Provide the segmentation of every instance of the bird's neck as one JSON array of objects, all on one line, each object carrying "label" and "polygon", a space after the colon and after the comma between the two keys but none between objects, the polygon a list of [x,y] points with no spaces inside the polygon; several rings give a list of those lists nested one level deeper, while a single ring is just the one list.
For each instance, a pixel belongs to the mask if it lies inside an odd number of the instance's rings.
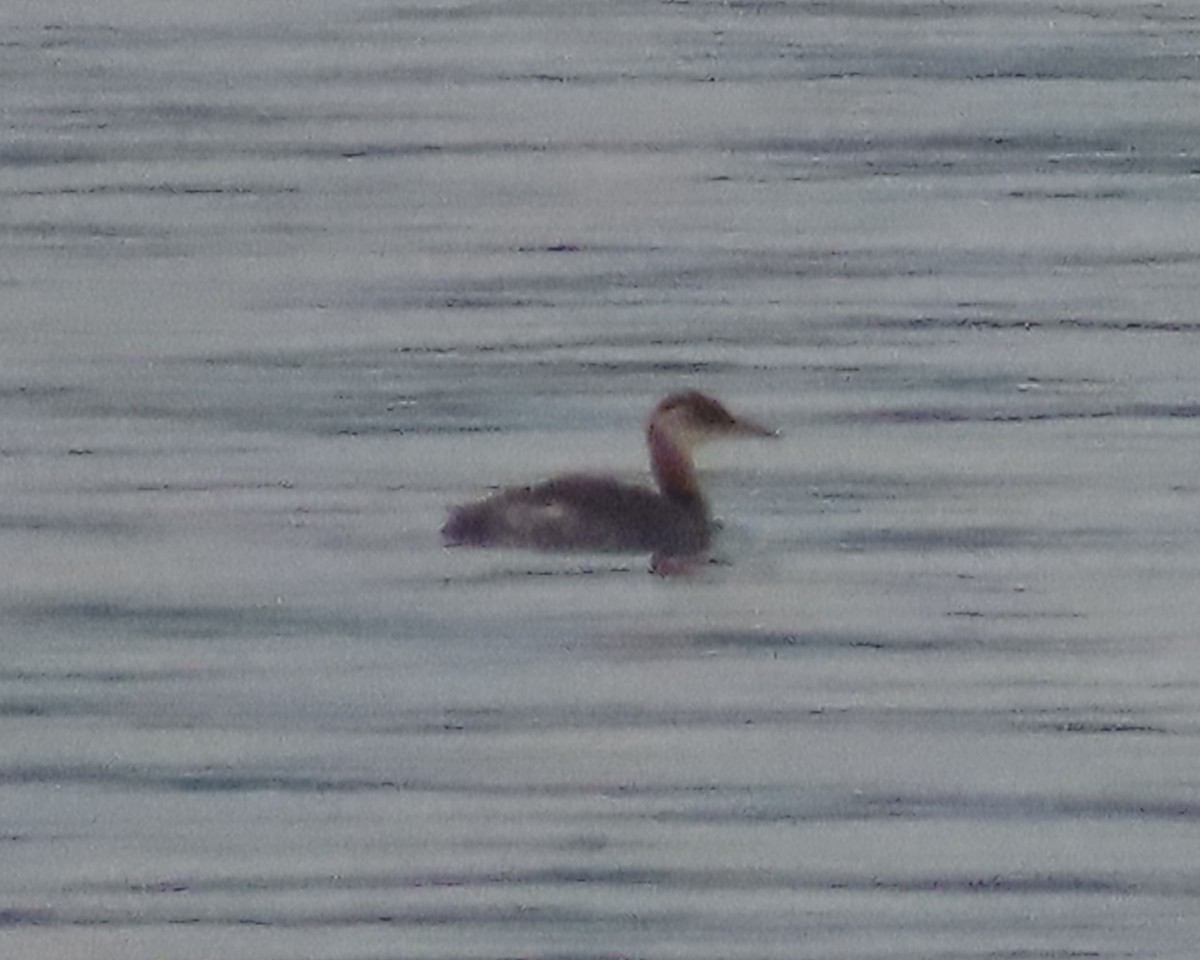
[{"label": "bird's neck", "polygon": [[697,500],[701,497],[693,461],[686,445],[682,443],[668,430],[652,422],[646,431],[652,470],[660,491],[666,496],[674,499]]}]

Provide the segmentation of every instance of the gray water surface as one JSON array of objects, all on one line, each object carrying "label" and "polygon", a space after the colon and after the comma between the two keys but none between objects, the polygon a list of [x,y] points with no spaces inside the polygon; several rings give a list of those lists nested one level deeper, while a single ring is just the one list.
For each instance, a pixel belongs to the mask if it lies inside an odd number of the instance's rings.
[{"label": "gray water surface", "polygon": [[[1200,936],[1200,322],[1200,23],[1190,2],[874,2],[161,3],[106,0],[85,4],[7,3],[0,15],[0,338],[0,956],[60,960],[390,960],[394,958],[1123,958],[1196,958]],[[652,577],[645,557],[444,550],[437,534],[448,504],[581,466],[646,479],[641,423],[661,394],[697,387],[782,430],[783,440],[712,447],[702,457],[722,534],[714,563],[690,578]]]}]

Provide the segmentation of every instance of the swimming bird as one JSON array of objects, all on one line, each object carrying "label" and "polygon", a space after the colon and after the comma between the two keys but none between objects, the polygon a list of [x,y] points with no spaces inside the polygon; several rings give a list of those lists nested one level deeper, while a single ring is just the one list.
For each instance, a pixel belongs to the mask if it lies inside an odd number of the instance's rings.
[{"label": "swimming bird", "polygon": [[645,486],[626,484],[611,477],[582,474],[565,475],[536,485],[502,490],[483,500],[454,507],[441,531],[446,545],[524,547],[545,550],[592,550],[612,552],[650,552],[655,572],[673,573],[703,559],[711,543],[713,524],[697,478],[691,450],[700,444],[720,437],[774,437],[777,433],[752,421],[734,416],[719,401],[696,390],[671,394],[659,402],[646,425],[646,439],[658,492]]}]

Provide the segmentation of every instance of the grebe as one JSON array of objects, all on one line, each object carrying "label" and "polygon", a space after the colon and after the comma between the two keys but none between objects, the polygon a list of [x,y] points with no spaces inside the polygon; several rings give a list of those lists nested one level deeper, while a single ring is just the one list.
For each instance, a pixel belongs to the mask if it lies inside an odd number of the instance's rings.
[{"label": "grebe", "polygon": [[484,500],[454,507],[442,531],[445,545],[526,547],[544,550],[587,549],[605,551],[652,552],[652,570],[670,573],[702,558],[711,541],[712,525],[708,507],[698,485],[691,450],[700,443],[726,436],[774,437],[775,431],[730,414],[720,402],[695,390],[668,395],[656,406],[645,429],[652,470],[660,492],[608,478],[585,475],[566,475],[534,486],[505,489]]}]

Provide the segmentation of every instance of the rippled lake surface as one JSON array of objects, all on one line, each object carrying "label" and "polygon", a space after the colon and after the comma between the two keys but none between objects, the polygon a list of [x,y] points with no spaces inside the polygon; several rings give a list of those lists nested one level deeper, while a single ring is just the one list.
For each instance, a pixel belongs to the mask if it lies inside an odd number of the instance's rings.
[{"label": "rippled lake surface", "polygon": [[[54,960],[548,958],[1195,958],[1200,940],[1200,57],[1200,16],[1191,2],[612,2],[556,2],[36,3],[17,0],[0,12],[4,134],[0,142],[0,954]],[[646,477],[640,427],[661,394],[696,387],[783,431],[781,441],[714,447],[703,456],[722,535],[715,563],[689,578],[651,576],[646,558],[442,549],[437,533],[448,503],[580,466]]]}]

